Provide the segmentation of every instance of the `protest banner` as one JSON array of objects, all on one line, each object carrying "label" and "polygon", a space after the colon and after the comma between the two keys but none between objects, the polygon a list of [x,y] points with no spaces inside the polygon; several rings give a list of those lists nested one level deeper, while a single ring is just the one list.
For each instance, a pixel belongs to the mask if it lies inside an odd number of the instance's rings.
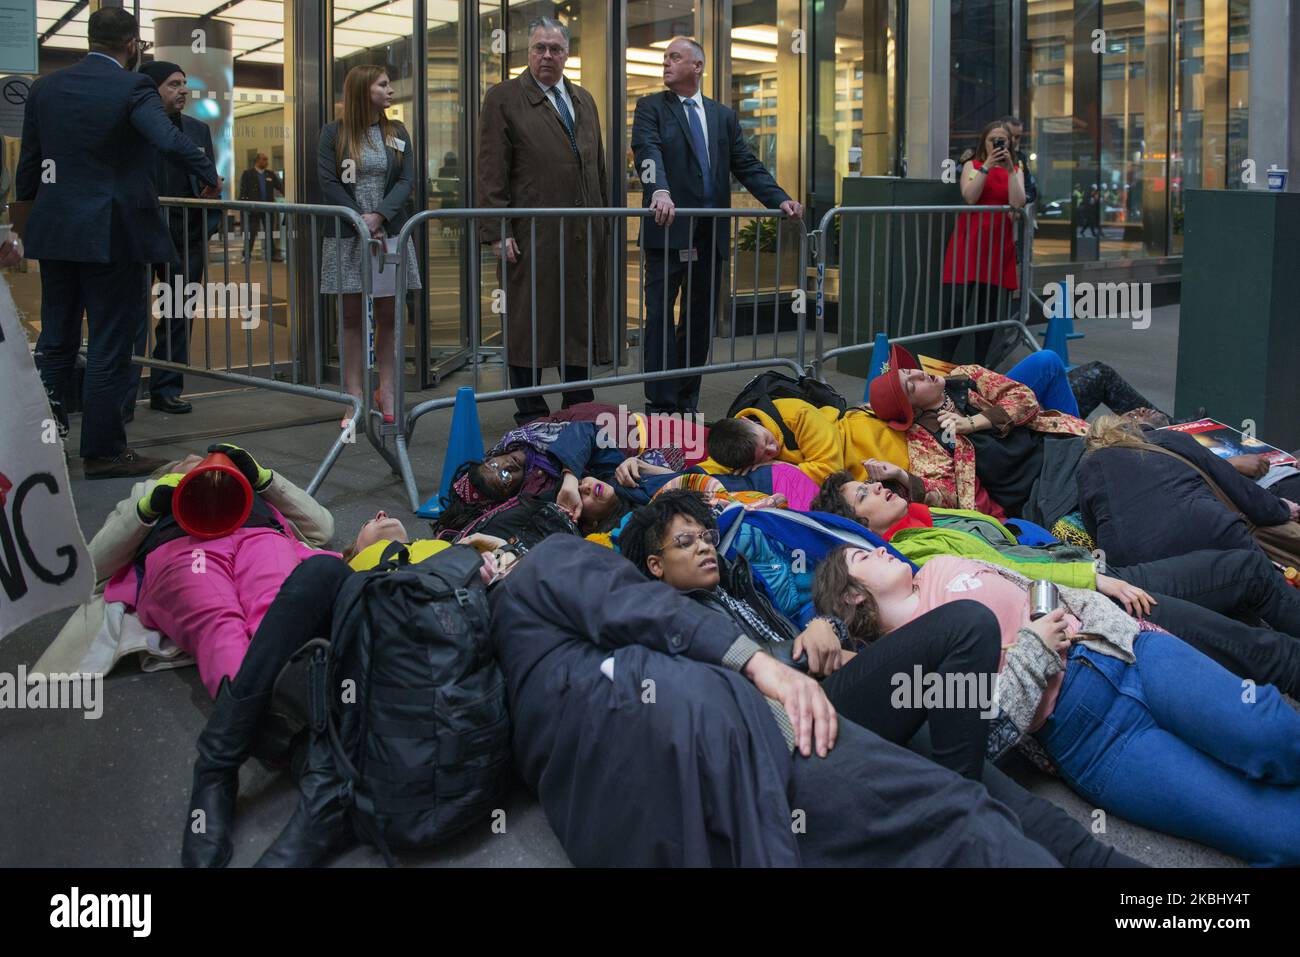
[{"label": "protest banner", "polygon": [[51,611],[80,604],[90,598],[94,585],[94,571],[76,515],[64,454],[8,285],[0,278],[0,378],[7,394],[0,406],[0,640],[31,620]]}]

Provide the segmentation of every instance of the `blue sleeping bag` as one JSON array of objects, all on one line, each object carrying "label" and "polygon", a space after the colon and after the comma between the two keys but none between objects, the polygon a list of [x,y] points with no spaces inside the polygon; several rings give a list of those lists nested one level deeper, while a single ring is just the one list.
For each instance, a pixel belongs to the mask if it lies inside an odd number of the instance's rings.
[{"label": "blue sleeping bag", "polygon": [[719,555],[732,560],[739,550],[751,562],[756,586],[763,590],[773,605],[801,628],[815,615],[811,600],[812,570],[835,548],[844,544],[871,549],[884,546],[895,558],[907,563],[915,572],[917,567],[884,540],[855,521],[827,513],[771,509],[747,510],[738,504],[729,507],[719,517]]}]

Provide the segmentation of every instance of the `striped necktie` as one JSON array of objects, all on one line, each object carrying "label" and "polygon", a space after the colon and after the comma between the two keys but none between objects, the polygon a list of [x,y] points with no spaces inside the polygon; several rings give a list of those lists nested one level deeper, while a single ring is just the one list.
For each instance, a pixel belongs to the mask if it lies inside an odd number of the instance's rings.
[{"label": "striped necktie", "polygon": [[578,152],[574,131],[573,119],[563,99],[560,95],[557,87],[551,87],[549,92],[567,132],[571,147],[576,156]]}]

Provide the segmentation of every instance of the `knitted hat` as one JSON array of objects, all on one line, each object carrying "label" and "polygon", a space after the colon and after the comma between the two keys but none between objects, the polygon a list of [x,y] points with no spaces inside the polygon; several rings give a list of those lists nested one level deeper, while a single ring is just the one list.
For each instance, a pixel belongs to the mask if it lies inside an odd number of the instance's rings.
[{"label": "knitted hat", "polygon": [[184,76],[185,72],[179,65],[171,62],[155,60],[141,67],[140,72],[146,75],[154,82],[156,86],[160,86],[172,75],[179,72]]}]

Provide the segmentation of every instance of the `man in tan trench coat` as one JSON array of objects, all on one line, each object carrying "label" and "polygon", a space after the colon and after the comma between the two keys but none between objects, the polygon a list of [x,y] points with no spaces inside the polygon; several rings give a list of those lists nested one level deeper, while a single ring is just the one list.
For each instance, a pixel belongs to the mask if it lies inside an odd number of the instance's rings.
[{"label": "man in tan trench coat", "polygon": [[[529,25],[528,71],[490,89],[481,110],[478,162],[477,203],[481,208],[608,207],[605,160],[596,105],[591,95],[562,76],[570,44],[568,30],[556,20],[541,17]],[[480,222],[478,238],[501,256],[505,299],[505,335],[511,387],[540,384],[543,368],[559,367],[565,382],[589,378],[590,364],[609,362],[606,260],[608,221],[582,216],[541,218],[515,217],[505,219],[504,249],[501,220]],[[517,399],[516,421],[521,424],[550,412],[544,396]],[[565,391],[563,407],[593,400],[595,394],[590,389]]]}]

